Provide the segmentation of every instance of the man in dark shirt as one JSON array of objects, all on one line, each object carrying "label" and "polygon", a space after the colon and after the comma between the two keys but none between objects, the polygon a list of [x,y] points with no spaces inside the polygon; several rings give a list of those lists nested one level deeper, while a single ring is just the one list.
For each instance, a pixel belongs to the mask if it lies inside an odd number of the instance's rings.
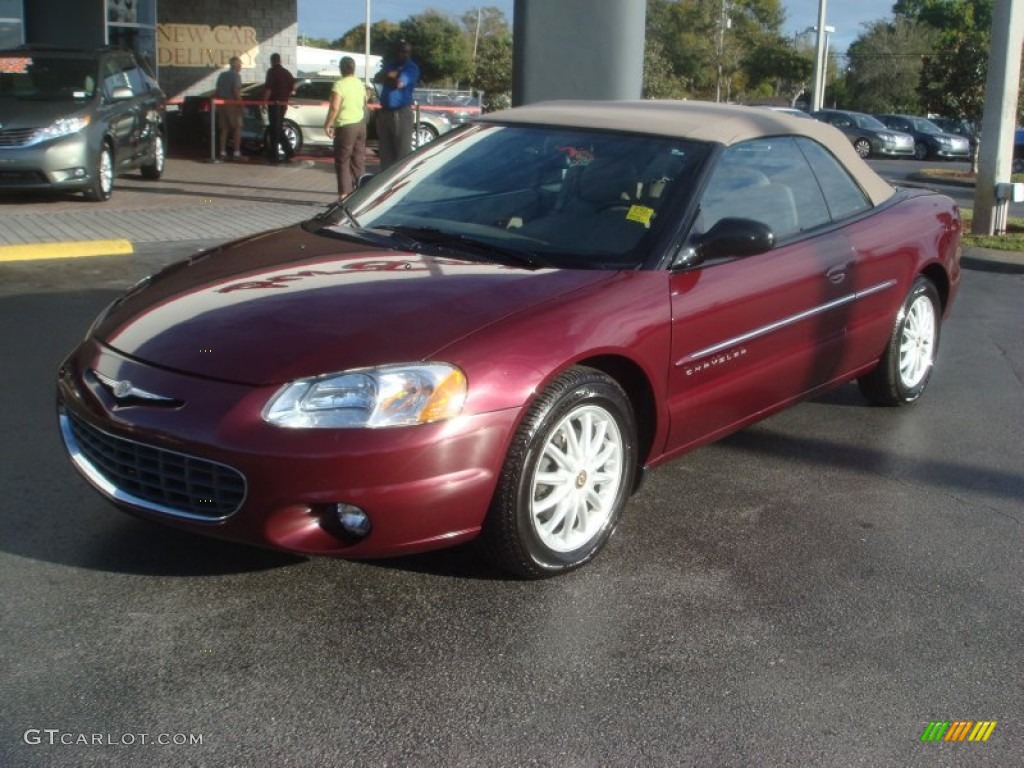
[{"label": "man in dark shirt", "polygon": [[279,149],[284,152],[285,162],[291,162],[295,152],[283,134],[283,123],[288,101],[295,87],[295,79],[289,71],[281,65],[280,53],[273,53],[270,58],[271,66],[267,72],[264,86],[263,101],[267,103],[267,110],[269,127],[268,160],[272,163],[278,163]]},{"label": "man in dark shirt", "polygon": [[413,91],[418,82],[420,74],[418,66],[411,59],[412,46],[402,39],[397,46],[395,61],[386,63],[374,79],[383,86],[380,95],[380,108],[376,118],[381,171],[410,152],[412,147],[413,123]]}]

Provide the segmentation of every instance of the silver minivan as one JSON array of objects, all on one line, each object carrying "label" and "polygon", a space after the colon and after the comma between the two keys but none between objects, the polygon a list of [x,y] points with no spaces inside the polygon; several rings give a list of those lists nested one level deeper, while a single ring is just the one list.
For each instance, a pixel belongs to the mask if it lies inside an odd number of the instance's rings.
[{"label": "silver minivan", "polygon": [[166,146],[164,127],[164,93],[133,51],[110,48],[84,50],[31,45],[0,51],[0,190],[23,190],[80,191],[92,202],[110,199],[115,176],[138,169],[144,178],[159,179],[164,169]]}]

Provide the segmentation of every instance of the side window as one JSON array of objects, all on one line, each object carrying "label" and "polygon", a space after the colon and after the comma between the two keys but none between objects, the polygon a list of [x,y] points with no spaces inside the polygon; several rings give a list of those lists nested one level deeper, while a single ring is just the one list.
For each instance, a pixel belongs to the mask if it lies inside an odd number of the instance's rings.
[{"label": "side window", "polygon": [[831,119],[832,124],[837,127],[850,127],[854,124],[850,119],[844,116],[836,116]]},{"label": "side window", "polygon": [[149,86],[143,71],[133,62],[127,61],[122,63],[125,67],[124,72],[135,95],[142,95],[148,92]]},{"label": "side window", "polygon": [[295,94],[295,98],[321,101],[329,101],[334,82],[332,81],[302,82],[296,89]]},{"label": "side window", "polygon": [[127,77],[115,58],[108,58],[103,61],[101,73],[103,81],[103,89],[105,97],[110,98],[115,88],[122,87],[131,87]]},{"label": "side window", "polygon": [[823,192],[832,219],[837,220],[859,213],[870,208],[870,202],[857,183],[833,156],[823,147],[813,140],[801,138],[799,144],[810,164]]},{"label": "side window", "polygon": [[805,158],[791,137],[777,137],[752,140],[729,147],[720,156],[702,196],[698,229],[705,232],[721,219],[729,217],[743,217],[763,222],[781,239],[818,226],[829,221],[828,209]]}]

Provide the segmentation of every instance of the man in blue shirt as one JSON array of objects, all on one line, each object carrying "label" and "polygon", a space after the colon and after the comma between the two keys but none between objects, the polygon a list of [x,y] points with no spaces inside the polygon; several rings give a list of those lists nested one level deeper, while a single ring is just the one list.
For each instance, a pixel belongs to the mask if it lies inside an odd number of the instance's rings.
[{"label": "man in blue shirt", "polygon": [[384,170],[411,151],[414,119],[413,112],[413,91],[419,80],[419,67],[411,60],[412,46],[403,40],[398,43],[395,59],[385,64],[375,78],[375,82],[382,84],[380,99],[380,108],[376,117],[376,123],[379,146],[380,168]]}]

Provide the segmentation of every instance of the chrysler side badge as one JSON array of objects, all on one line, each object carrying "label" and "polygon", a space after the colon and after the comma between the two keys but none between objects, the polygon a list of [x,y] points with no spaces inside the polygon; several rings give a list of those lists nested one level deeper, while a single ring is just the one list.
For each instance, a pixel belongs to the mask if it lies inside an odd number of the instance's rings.
[{"label": "chrysler side badge", "polygon": [[116,380],[106,376],[94,370],[93,373],[96,377],[111,393],[118,401],[132,398],[165,403],[174,402],[174,398],[164,396],[149,392],[135,386],[128,380]]}]

